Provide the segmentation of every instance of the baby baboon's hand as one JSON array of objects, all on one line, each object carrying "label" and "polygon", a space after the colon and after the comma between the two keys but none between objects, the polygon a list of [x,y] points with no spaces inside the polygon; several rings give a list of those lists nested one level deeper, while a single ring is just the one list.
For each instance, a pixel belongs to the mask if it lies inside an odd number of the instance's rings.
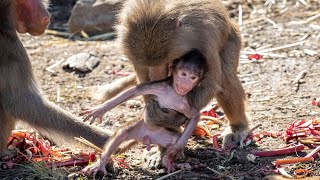
[{"label": "baby baboon's hand", "polygon": [[106,176],[107,174],[107,172],[105,166],[106,166],[106,162],[102,162],[100,158],[99,160],[90,165],[86,166],[82,171],[84,173],[88,175],[92,175],[94,176],[100,171],[104,173]]},{"label": "baby baboon's hand", "polygon": [[165,155],[162,159],[162,166],[166,168],[167,169],[167,173],[170,173],[175,171],[176,169],[176,165],[174,161],[175,157],[174,159],[173,157],[169,155]]},{"label": "baby baboon's hand", "polygon": [[166,151],[166,155],[170,156],[168,157],[173,157],[173,158],[178,154],[184,150],[185,146],[186,145],[181,145],[176,143],[176,144],[173,145],[168,147],[168,149]]},{"label": "baby baboon's hand", "polygon": [[83,122],[85,122],[89,120],[89,118],[90,120],[91,118],[90,123],[91,125],[95,120],[96,119],[98,118],[99,125],[100,124],[102,123],[103,116],[105,113],[106,112],[103,107],[97,106],[98,107],[88,108],[83,108],[81,113],[79,114],[80,116],[87,115],[84,119]]}]

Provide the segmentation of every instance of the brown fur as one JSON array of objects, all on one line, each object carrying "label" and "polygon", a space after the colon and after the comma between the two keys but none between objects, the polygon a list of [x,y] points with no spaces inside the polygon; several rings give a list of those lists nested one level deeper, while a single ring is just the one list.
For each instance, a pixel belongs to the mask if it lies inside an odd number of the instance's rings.
[{"label": "brown fur", "polygon": [[132,86],[136,84],[137,84],[136,78],[135,74],[131,74],[131,75],[124,77],[110,84],[99,86],[92,88],[93,99],[100,101],[102,101],[108,99],[109,99],[115,96],[119,93]]},{"label": "brown fur", "polygon": [[[17,35],[16,30],[17,20],[15,9],[16,1],[12,0],[2,0],[0,3],[0,86],[0,122],[1,126],[0,141],[0,152],[5,149],[8,138],[16,120],[19,119],[29,124],[36,129],[42,134],[52,139],[55,143],[59,144],[70,143],[70,145],[75,145],[74,137],[81,136],[99,146],[102,147],[109,136],[106,132],[94,127],[84,124],[80,119],[65,111],[43,98],[35,80],[30,62],[26,52]],[[34,27],[27,30],[27,32],[35,30]],[[37,0],[38,4],[42,2]],[[42,26],[38,28],[41,30]],[[41,5],[40,7],[45,7]]]},{"label": "brown fur", "polygon": [[[188,97],[190,101],[199,110],[205,106],[215,96],[219,103],[223,108],[225,113],[229,120],[230,130],[225,132],[224,144],[227,145],[238,142],[245,136],[248,129],[249,123],[245,113],[245,94],[240,81],[237,76],[237,69],[239,62],[239,54],[241,47],[241,40],[238,26],[229,19],[227,10],[219,0],[177,0],[173,1],[169,0],[128,0],[124,5],[118,17],[119,22],[117,27],[118,35],[122,50],[132,63],[136,71],[137,76],[140,82],[147,82],[162,79],[167,76],[167,65],[177,58],[182,56],[191,49],[198,49],[205,55],[208,65],[208,74],[201,84],[189,93]],[[158,116],[164,116],[167,112],[159,112],[148,110],[148,112]],[[172,117],[167,120],[173,122],[178,121]]]}]

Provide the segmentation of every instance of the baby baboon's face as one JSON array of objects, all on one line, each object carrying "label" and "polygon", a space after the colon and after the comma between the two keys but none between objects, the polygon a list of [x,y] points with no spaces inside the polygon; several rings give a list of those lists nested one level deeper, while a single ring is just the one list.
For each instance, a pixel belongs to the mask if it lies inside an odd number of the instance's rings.
[{"label": "baby baboon's face", "polygon": [[181,95],[185,95],[190,91],[194,88],[193,87],[197,85],[200,77],[198,75],[191,71],[187,69],[181,68],[183,69],[178,69],[174,72],[173,77],[174,75],[174,81],[173,85],[175,90],[177,94]]}]

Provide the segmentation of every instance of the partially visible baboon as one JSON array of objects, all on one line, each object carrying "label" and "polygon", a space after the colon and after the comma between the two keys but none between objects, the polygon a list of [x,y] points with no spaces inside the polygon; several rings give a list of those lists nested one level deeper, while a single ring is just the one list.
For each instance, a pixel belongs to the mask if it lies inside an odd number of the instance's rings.
[{"label": "partially visible baboon", "polygon": [[74,137],[82,136],[102,148],[108,137],[107,132],[101,130],[92,126],[87,125],[81,120],[60,108],[43,98],[34,78],[31,65],[27,54],[18,37],[16,30],[21,33],[29,33],[33,35],[39,35],[43,33],[50,21],[50,15],[43,4],[41,0],[0,0],[0,92],[0,152],[4,150],[11,131],[14,127],[16,120],[19,119],[29,124],[36,129],[42,134],[48,137],[58,144],[70,143],[70,145],[76,144]]},{"label": "partially visible baboon", "polygon": [[[226,9],[223,5],[220,0],[177,0],[173,1],[165,0],[128,0],[124,4],[118,18],[119,23],[117,27],[118,33],[118,37],[123,52],[132,63],[135,69],[138,78],[141,83],[162,79],[166,77],[168,66],[173,60],[181,56],[192,49],[199,49],[206,58],[209,70],[208,74],[201,84],[193,90],[188,96],[190,102],[199,110],[205,106],[213,97],[217,98],[218,102],[222,107],[229,121],[229,127],[224,133],[224,138],[223,142],[226,147],[237,143],[246,136],[249,124],[248,119],[245,113],[245,94],[240,81],[237,76],[237,69],[239,62],[239,55],[241,47],[241,40],[238,26],[229,19],[229,15]],[[164,116],[172,121],[177,121],[175,113],[171,112],[162,112],[159,107],[147,105],[150,112],[153,110],[155,118]],[[118,84],[120,89],[125,88],[122,84]],[[126,77],[128,81],[131,78]]]}]

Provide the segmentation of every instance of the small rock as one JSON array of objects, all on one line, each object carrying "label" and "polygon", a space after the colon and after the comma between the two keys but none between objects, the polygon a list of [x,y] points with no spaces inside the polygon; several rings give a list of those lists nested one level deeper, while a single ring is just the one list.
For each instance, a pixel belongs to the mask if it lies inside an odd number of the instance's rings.
[{"label": "small rock", "polygon": [[247,160],[249,160],[250,162],[254,162],[256,158],[253,154],[249,154],[246,156]]},{"label": "small rock", "polygon": [[68,58],[64,64],[63,63],[63,68],[69,68],[73,70],[85,73],[88,72],[92,71],[98,64],[100,61],[96,56],[95,58],[94,53],[79,53]]},{"label": "small rock", "polygon": [[188,171],[192,169],[191,165],[188,163],[180,163],[176,165],[178,166],[177,167],[182,170],[188,170]]},{"label": "small rock", "polygon": [[74,7],[73,7],[71,15],[68,22],[69,29],[72,33],[76,33],[82,31],[84,31],[89,34],[98,34],[113,31],[114,23],[116,19],[116,14],[124,0],[78,0]]},{"label": "small rock", "polygon": [[68,175],[68,179],[75,179],[79,177],[79,174],[77,173],[72,173]]},{"label": "small rock", "polygon": [[306,49],[304,49],[304,53],[308,55],[313,56],[317,54],[318,54],[318,52],[314,50]]}]

